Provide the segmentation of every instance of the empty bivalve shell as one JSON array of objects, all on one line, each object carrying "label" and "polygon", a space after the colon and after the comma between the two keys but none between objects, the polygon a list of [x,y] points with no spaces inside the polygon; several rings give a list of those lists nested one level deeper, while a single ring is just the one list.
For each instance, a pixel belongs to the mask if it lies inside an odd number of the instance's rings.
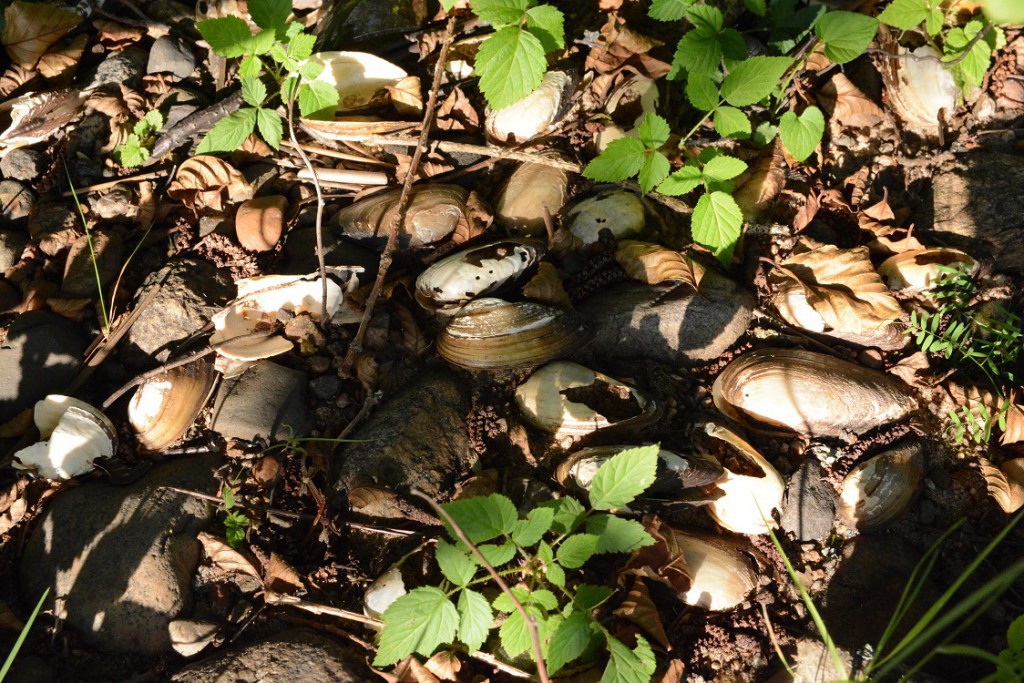
[{"label": "empty bivalve shell", "polygon": [[951,248],[930,248],[899,253],[885,260],[878,268],[878,272],[891,290],[898,291],[925,292],[934,289],[945,274],[941,268],[961,265],[971,272],[977,269],[977,264],[967,253]]},{"label": "empty bivalve shell", "polygon": [[178,440],[195,420],[204,407],[212,392],[217,375],[214,364],[207,359],[201,359],[187,365],[174,368],[143,382],[137,389],[128,405],[128,417],[144,452],[154,452],[163,450]]},{"label": "empty bivalve shell", "polygon": [[496,142],[507,144],[521,143],[544,133],[550,129],[568,113],[572,106],[572,99],[578,80],[575,70],[552,69],[545,73],[539,87],[523,99],[497,111],[489,109],[485,112],[485,129],[488,136]]},{"label": "empty bivalve shell", "polygon": [[733,544],[711,537],[677,530],[663,525],[658,532],[667,539],[670,548],[674,545],[680,550],[691,580],[690,588],[679,596],[685,603],[713,611],[731,610],[742,604],[758,585],[757,576],[753,562]]},{"label": "empty bivalve shell", "polygon": [[730,430],[717,424],[708,424],[705,428],[708,435],[732,446],[731,456],[720,459],[725,469],[725,474],[716,484],[723,495],[709,503],[708,510],[712,517],[723,527],[733,532],[753,535],[767,533],[769,528],[775,526],[772,516],[773,510],[781,509],[785,488],[785,481],[775,468],[749,443]]},{"label": "empty bivalve shell", "polygon": [[601,229],[608,229],[617,240],[635,237],[643,231],[646,223],[645,207],[642,200],[632,192],[618,189],[608,189],[575,202],[565,209],[563,222],[573,236],[578,239],[585,245],[597,242]]},{"label": "empty bivalve shell", "polygon": [[[398,226],[397,245],[402,248],[425,246],[440,241],[452,233],[466,214],[467,191],[459,186],[439,184],[425,184],[412,187],[409,203],[404,222]],[[389,232],[396,221],[401,190],[394,190],[367,197],[339,210],[333,218],[333,224],[339,235],[383,249],[388,239]]]},{"label": "empty bivalve shell", "polygon": [[921,442],[911,441],[875,456],[856,466],[845,478],[840,489],[840,507],[843,518],[858,528],[880,527],[892,521],[905,511],[915,497],[925,472],[925,458]]},{"label": "empty bivalve shell", "polygon": [[475,298],[492,292],[524,275],[544,255],[544,248],[538,244],[520,240],[504,240],[453,254],[431,265],[416,280],[416,299],[423,307],[445,313],[454,311]]},{"label": "empty bivalve shell", "polygon": [[[681,489],[704,486],[717,482],[725,471],[713,457],[700,453],[682,455],[672,451],[661,449],[655,482],[643,494],[647,497],[663,497],[678,493]],[[572,485],[584,491],[589,491],[594,476],[599,468],[613,456],[634,446],[619,445],[584,448],[574,453],[556,467],[555,478],[561,485]]]},{"label": "empty bivalve shell", "polygon": [[546,236],[545,209],[552,217],[558,214],[566,200],[569,177],[567,170],[540,163],[525,163],[516,168],[505,183],[497,199],[494,212],[496,221],[513,234],[523,236]]}]

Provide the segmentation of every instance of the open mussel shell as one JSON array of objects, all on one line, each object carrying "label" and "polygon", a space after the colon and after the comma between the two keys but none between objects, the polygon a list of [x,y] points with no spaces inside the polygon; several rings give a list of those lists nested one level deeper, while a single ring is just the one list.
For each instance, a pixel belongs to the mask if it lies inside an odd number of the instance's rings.
[{"label": "open mussel shell", "polygon": [[769,528],[775,526],[772,516],[773,511],[781,508],[786,486],[785,481],[775,468],[750,444],[735,433],[720,425],[708,423],[704,429],[708,435],[731,446],[728,456],[718,458],[725,470],[725,474],[716,484],[722,495],[708,504],[708,512],[722,527],[733,532],[753,535],[767,533]]},{"label": "open mussel shell", "polygon": [[391,604],[408,592],[399,566],[395,564],[373,581],[363,594],[363,612],[370,617],[380,619]]},{"label": "open mussel shell", "polygon": [[712,385],[715,407],[730,417],[744,424],[795,432],[812,437],[847,437],[850,433],[859,435],[904,417],[918,407],[908,386],[884,373],[824,354],[798,349],[761,349],[744,354],[729,364]]},{"label": "open mussel shell", "polygon": [[485,129],[489,139],[502,144],[518,144],[538,136],[552,129],[572,108],[573,97],[579,78],[576,69],[552,69],[546,72],[539,87],[523,99],[511,105],[499,110],[488,109],[485,114]]},{"label": "open mussel shell", "polygon": [[417,277],[415,295],[418,302],[427,309],[447,313],[453,312],[475,298],[494,292],[503,286],[520,278],[526,273],[543,257],[545,250],[540,244],[522,240],[504,240],[454,253],[432,265]]},{"label": "open mussel shell", "polygon": [[590,338],[589,327],[576,313],[560,308],[534,302],[510,302],[493,298],[483,298],[470,302],[454,316],[438,337],[437,349],[442,358],[463,368],[485,370],[507,369],[539,365],[572,351]]},{"label": "open mussel shell", "polygon": [[610,121],[602,131],[595,133],[594,142],[598,152],[603,151],[609,143],[632,133],[646,114],[656,112],[659,99],[659,94],[656,82],[652,79],[637,73],[625,79],[609,96],[604,109]]},{"label": "open mussel shell", "polygon": [[[724,470],[714,457],[702,453],[682,454],[661,448],[655,482],[643,493],[647,497],[663,497],[673,495],[686,488],[700,487],[715,483],[723,476]],[[635,446],[614,445],[585,448],[572,454],[556,468],[555,479],[564,486],[572,486],[584,491],[589,491],[594,476],[599,468],[613,456]]]},{"label": "open mussel shell", "polygon": [[948,121],[956,107],[959,92],[950,67],[941,63],[941,55],[931,46],[922,46],[910,51],[891,40],[885,42],[883,34],[883,49],[894,53],[898,57],[883,59],[880,69],[886,92],[886,100],[908,129],[919,136],[927,138],[940,138],[943,128],[943,121]]},{"label": "open mussel shell", "polygon": [[92,471],[95,459],[112,457],[117,448],[117,433],[112,423],[101,411],[87,403],[63,395],[50,395],[37,403],[34,409],[34,419],[40,430],[40,441],[16,452],[14,466],[20,469],[34,469],[38,475],[49,479],[64,480]]},{"label": "open mussel shell", "polygon": [[539,163],[523,163],[508,178],[497,199],[494,213],[497,223],[517,236],[531,236],[538,237],[546,235],[545,210],[553,217],[557,215],[566,201],[569,175],[566,170]]},{"label": "open mussel shell", "polygon": [[735,545],[724,540],[662,526],[658,532],[667,539],[669,547],[680,550],[691,580],[690,588],[679,596],[686,604],[713,611],[725,611],[737,608],[748,598],[758,585],[757,573],[753,561]]},{"label": "open mussel shell", "polygon": [[654,420],[658,415],[657,405],[633,387],[606,375],[569,361],[554,361],[538,369],[515,392],[516,403],[525,420],[533,426],[559,437],[577,437],[612,427],[644,426]]},{"label": "open mussel shell", "polygon": [[[402,248],[425,246],[440,241],[452,233],[466,214],[467,191],[459,186],[442,184],[426,184],[413,187],[404,223],[398,226],[397,245]],[[333,226],[339,235],[383,249],[387,242],[389,231],[396,220],[401,190],[394,190],[373,195],[355,202],[337,212],[333,219]]]},{"label": "open mussel shell", "polygon": [[895,291],[926,292],[934,289],[945,274],[940,267],[953,267],[962,264],[972,271],[977,270],[977,263],[967,254],[956,249],[941,247],[908,251],[897,254],[884,261],[878,268],[878,272],[890,289]]},{"label": "open mussel shell", "polygon": [[601,230],[608,229],[616,239],[624,239],[636,237],[644,230],[646,223],[646,208],[640,197],[629,191],[614,188],[603,190],[593,195],[578,200],[565,209],[563,215],[563,224],[571,234],[585,245],[592,244],[598,241]]},{"label": "open mussel shell", "polygon": [[880,527],[892,521],[904,512],[913,500],[923,479],[926,464],[922,443],[915,441],[909,441],[875,456],[859,464],[846,476],[840,488],[840,508],[842,517],[849,523],[859,528]]},{"label": "open mussel shell", "polygon": [[174,368],[148,379],[139,386],[128,405],[128,417],[144,452],[157,452],[165,449],[177,441],[193,423],[206,404],[213,390],[217,374],[213,363],[206,359],[201,359],[193,363]]},{"label": "open mussel shell", "polygon": [[[335,51],[316,53],[310,56],[308,62],[322,65],[323,69],[313,82],[326,83],[334,87],[339,93],[337,111],[343,112],[385,105],[389,100],[389,92],[387,88],[396,84],[408,75],[403,69],[377,56],[368,53]],[[310,118],[321,118],[314,115]]]}]

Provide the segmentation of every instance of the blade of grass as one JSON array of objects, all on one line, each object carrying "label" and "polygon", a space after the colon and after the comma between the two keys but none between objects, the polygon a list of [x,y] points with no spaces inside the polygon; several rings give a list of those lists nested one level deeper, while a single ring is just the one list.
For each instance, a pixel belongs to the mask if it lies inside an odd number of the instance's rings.
[{"label": "blade of grass", "polygon": [[940,654],[955,656],[970,657],[976,658],[991,664],[1002,674],[1010,677],[1009,680],[1018,681],[1022,680],[1011,663],[981,648],[967,645],[955,645],[947,645],[936,648],[936,651]]},{"label": "blade of grass", "polygon": [[86,219],[72,181],[69,170],[65,160],[64,167],[71,193],[84,229],[96,280],[100,306],[104,324],[104,329],[105,335],[110,329],[110,319],[107,310],[102,285],[102,281],[91,235]]},{"label": "blade of grass", "polygon": [[0,681],[3,681],[10,669],[45,601],[51,589],[47,588],[37,603],[34,609],[21,631],[11,651],[8,655],[2,668],[0,668]]}]

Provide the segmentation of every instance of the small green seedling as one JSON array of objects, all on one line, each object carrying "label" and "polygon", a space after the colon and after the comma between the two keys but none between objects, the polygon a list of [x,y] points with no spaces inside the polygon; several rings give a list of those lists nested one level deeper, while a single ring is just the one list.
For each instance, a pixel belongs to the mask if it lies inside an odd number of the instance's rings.
[{"label": "small green seedling", "polygon": [[121,165],[128,168],[140,166],[149,159],[152,147],[155,142],[156,134],[162,127],[164,123],[163,115],[157,110],[151,110],[135,124],[133,132],[129,134],[124,144],[118,146],[114,151],[114,158]]},{"label": "small green seedling", "polygon": [[222,504],[217,506],[218,510],[225,513],[224,523],[227,543],[233,548],[239,548],[245,540],[246,529],[250,526],[250,519],[243,513],[234,509],[236,505],[235,495],[231,488],[225,485],[221,489]]}]

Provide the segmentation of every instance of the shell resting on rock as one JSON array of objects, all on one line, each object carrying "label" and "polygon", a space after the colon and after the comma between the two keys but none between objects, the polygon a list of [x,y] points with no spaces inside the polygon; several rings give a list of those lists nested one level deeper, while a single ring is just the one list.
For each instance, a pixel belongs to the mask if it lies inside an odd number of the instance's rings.
[{"label": "shell resting on rock", "polygon": [[905,511],[912,501],[923,479],[926,464],[923,445],[917,441],[910,441],[872,457],[856,466],[845,478],[840,488],[840,507],[843,518],[859,528],[880,527],[892,521]]},{"label": "shell resting on rock", "polygon": [[155,452],[163,450],[179,439],[191,425],[204,407],[213,390],[217,375],[214,364],[207,359],[201,359],[196,362],[174,368],[147,380],[138,387],[128,406],[128,417],[144,452]]}]

